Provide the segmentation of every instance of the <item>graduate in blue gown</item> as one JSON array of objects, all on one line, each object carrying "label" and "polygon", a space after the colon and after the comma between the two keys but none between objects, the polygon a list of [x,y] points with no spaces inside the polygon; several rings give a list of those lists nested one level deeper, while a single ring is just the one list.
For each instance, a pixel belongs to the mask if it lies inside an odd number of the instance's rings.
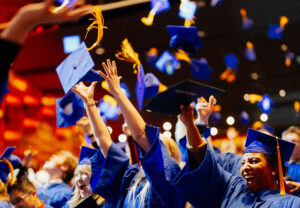
[{"label": "graduate in blue gown", "polygon": [[[279,189],[277,178],[280,173],[277,162],[276,140],[274,137],[252,130],[248,133],[245,153],[242,160],[240,172],[243,177],[234,176],[222,168],[217,162],[212,151],[205,141],[200,135],[192,119],[193,113],[191,106],[185,108],[182,106],[183,110],[180,116],[183,123],[186,125],[187,129],[188,162],[179,174],[173,179],[172,183],[175,188],[179,192],[195,207],[300,207],[300,198],[284,193],[282,184]],[[280,140],[279,142],[283,160],[288,160],[293,144],[288,144]],[[280,193],[282,190],[282,196]]]},{"label": "graduate in blue gown", "polygon": [[[112,142],[108,131],[98,112],[93,99],[94,83],[89,88],[85,87],[83,83],[76,85],[73,89],[83,100],[85,104],[87,113],[97,142],[101,149],[95,154],[91,160],[92,175],[91,184],[93,192],[102,196],[116,207],[184,207],[186,200],[179,194],[175,190],[170,184],[170,180],[180,169],[178,163],[180,160],[180,153],[174,141],[166,138],[160,140],[159,128],[150,126],[146,124],[137,111],[120,88],[120,79],[117,74],[117,69],[115,63],[108,60],[107,64],[103,64],[106,74],[100,72],[108,84],[111,93],[116,99],[135,141],[139,147],[139,157],[143,170],[136,164],[130,165],[128,156]],[[165,175],[164,166],[169,170],[168,175]],[[167,144],[168,148],[164,145]]]}]

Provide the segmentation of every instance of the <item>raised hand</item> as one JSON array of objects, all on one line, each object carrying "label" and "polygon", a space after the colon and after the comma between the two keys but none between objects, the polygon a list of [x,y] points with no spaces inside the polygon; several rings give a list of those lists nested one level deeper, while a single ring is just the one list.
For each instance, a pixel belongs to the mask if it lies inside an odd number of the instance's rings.
[{"label": "raised hand", "polygon": [[187,127],[192,124],[193,124],[193,109],[192,105],[190,105],[186,107],[185,108],[182,104],[180,107],[181,111],[180,115],[179,113],[179,118],[186,127]]},{"label": "raised hand", "polygon": [[105,79],[108,85],[110,91],[115,97],[115,93],[123,92],[122,91],[120,85],[120,80],[122,77],[117,75],[117,69],[115,61],[112,61],[111,63],[110,59],[107,59],[107,63],[106,65],[104,61],[102,64],[102,65],[106,73],[104,73],[101,71],[99,71],[100,75]]},{"label": "raised hand", "polygon": [[197,113],[198,114],[197,121],[199,124],[203,124],[207,125],[208,123],[208,121],[213,111],[214,103],[213,105],[214,100],[214,96],[210,96],[209,101],[208,103],[205,99],[205,98],[202,97],[198,98],[196,107]]},{"label": "raised hand", "polygon": [[89,120],[87,116],[83,116],[81,119],[76,122],[77,125],[82,127],[84,131],[84,133],[88,135],[92,134],[92,131]]},{"label": "raised hand", "polygon": [[89,87],[85,86],[86,85],[82,82],[79,82],[81,83],[75,85],[72,89],[72,91],[73,91],[79,95],[84,102],[85,103],[90,103],[88,102],[93,101],[95,85],[97,84],[97,82],[93,82]]}]

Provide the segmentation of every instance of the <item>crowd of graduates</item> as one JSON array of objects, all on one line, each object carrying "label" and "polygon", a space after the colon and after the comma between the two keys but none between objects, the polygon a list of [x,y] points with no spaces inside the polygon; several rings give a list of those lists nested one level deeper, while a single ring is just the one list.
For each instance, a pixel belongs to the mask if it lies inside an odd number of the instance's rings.
[{"label": "crowd of graduates", "polygon": [[[178,119],[182,124],[184,134],[176,141],[161,134],[158,127],[147,124],[121,88],[116,62],[109,59],[101,64],[103,69],[99,71],[99,75],[106,81],[110,92],[116,101],[125,120],[123,131],[128,137],[128,142],[131,146],[131,151],[129,155],[112,140],[111,135],[99,112],[94,100],[95,81],[88,86],[81,82],[75,83],[71,90],[79,96],[82,101],[87,116],[80,119],[78,123],[93,141],[91,147],[82,146],[79,159],[67,151],[63,150],[54,154],[44,163],[43,168],[35,173],[27,167],[33,153],[29,152],[23,161],[13,154],[14,147],[8,147],[0,158],[1,175],[0,186],[0,207],[147,207],[151,208],[168,207],[206,207],[300,207],[300,127],[292,126],[284,132],[281,139],[264,130],[248,130],[244,152],[242,156],[234,153],[221,153],[211,143],[208,125],[209,118],[213,112],[214,102],[213,94],[207,101],[202,97],[197,98],[196,113],[191,105],[178,105]],[[72,10],[67,7],[53,8],[53,0],[45,0],[44,2],[27,5],[20,10],[1,34],[0,44],[1,58],[1,97],[6,88],[10,66],[19,51],[28,31],[37,25],[45,23],[49,24],[76,20],[91,11],[90,6],[82,6]],[[184,94],[188,92],[176,89]],[[190,83],[194,85],[200,86],[196,83]]]}]

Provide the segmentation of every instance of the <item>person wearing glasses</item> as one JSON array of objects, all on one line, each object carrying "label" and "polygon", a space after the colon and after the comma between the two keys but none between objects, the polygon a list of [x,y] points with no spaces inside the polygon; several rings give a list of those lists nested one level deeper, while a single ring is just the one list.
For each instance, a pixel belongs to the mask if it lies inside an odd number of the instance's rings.
[{"label": "person wearing glasses", "polygon": [[19,207],[26,208],[52,208],[49,206],[44,204],[38,197],[34,185],[29,181],[27,177],[23,176],[19,178],[18,178],[14,185],[10,186],[8,186],[8,192],[10,199],[11,204],[16,208],[21,208]]}]

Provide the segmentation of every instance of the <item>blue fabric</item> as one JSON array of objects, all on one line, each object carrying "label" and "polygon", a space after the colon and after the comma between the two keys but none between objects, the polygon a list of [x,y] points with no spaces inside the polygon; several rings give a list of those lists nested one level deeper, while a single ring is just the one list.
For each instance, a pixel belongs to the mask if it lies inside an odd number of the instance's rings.
[{"label": "blue fabric", "polygon": [[236,154],[232,153],[225,153],[221,154],[217,153],[214,151],[214,156],[218,164],[226,171],[232,174],[233,175],[237,176],[241,176],[240,173],[241,163],[242,157]]},{"label": "blue fabric", "polygon": [[196,207],[211,207],[209,208],[219,207],[223,208],[228,207],[249,207],[253,208],[256,207],[265,208],[270,207],[274,208],[295,207],[300,207],[300,200],[298,197],[290,195],[280,195],[278,190],[263,190],[255,194],[250,192],[241,177],[235,176],[229,173],[219,166],[214,156],[214,153],[207,147],[205,158],[197,169],[193,170],[191,168],[192,165],[190,159],[183,169],[172,181],[175,188],[188,200]]},{"label": "blue fabric", "polygon": [[57,184],[52,184],[46,187],[42,187],[37,190],[37,194],[39,199],[43,201],[45,204],[46,205],[53,206],[51,207],[58,208],[63,207],[70,198],[71,198],[72,190],[66,183],[61,183]]},{"label": "blue fabric", "polygon": [[164,144],[159,138],[160,129],[146,124],[146,133],[148,138],[152,145],[151,149],[144,155],[142,155],[142,152],[138,146],[137,146],[139,158],[144,171],[146,176],[150,183],[153,188],[158,195],[164,207],[184,207],[186,201],[172,186],[170,182],[173,177],[180,171],[180,168],[175,160],[170,156],[167,148]]},{"label": "blue fabric", "polygon": [[13,208],[13,206],[6,201],[0,201],[0,208]]},{"label": "blue fabric", "polygon": [[296,182],[300,182],[300,164],[292,163],[291,162],[288,166],[288,174],[292,179],[292,180]]}]

